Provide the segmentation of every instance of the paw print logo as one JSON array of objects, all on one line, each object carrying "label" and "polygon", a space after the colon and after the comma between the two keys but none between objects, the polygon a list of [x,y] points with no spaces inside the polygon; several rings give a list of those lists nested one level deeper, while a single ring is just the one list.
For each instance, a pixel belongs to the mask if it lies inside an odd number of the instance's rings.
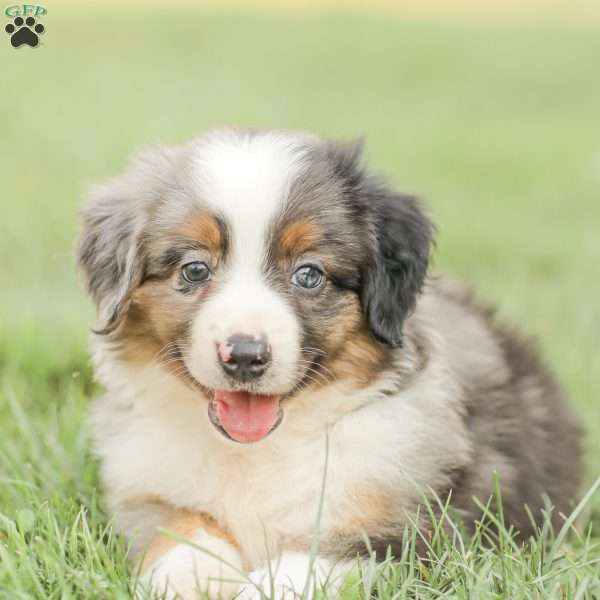
[{"label": "paw print logo", "polygon": [[11,44],[15,49],[25,44],[31,47],[36,47],[39,42],[39,35],[45,32],[45,28],[41,23],[37,23],[33,17],[29,16],[25,20],[21,17],[17,16],[12,23],[7,24],[5,28],[6,33],[10,35]]}]

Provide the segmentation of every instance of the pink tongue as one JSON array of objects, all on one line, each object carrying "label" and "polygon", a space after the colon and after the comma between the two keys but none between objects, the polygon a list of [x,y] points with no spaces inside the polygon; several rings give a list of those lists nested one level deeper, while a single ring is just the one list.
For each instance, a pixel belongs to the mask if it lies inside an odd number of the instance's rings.
[{"label": "pink tongue", "polygon": [[274,427],[279,416],[279,396],[256,395],[245,392],[215,391],[216,413],[221,425],[230,437],[239,442],[253,442],[263,439]]}]

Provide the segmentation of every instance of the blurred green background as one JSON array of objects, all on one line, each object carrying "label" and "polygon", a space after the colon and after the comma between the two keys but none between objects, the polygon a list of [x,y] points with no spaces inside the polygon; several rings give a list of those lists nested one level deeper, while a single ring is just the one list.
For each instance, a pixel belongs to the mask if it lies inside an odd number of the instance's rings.
[{"label": "blurred green background", "polygon": [[[484,299],[497,303],[501,314],[535,337],[572,397],[588,430],[586,445],[590,477],[600,474],[600,61],[600,21],[571,15],[533,13],[523,18],[478,14],[444,15],[358,9],[294,10],[194,8],[192,2],[151,8],[141,3],[99,6],[49,3],[41,47],[13,49],[5,36],[0,45],[2,126],[0,132],[0,367],[1,371],[0,426],[16,474],[19,460],[36,462],[19,447],[20,437],[10,399],[14,397],[37,429],[50,432],[49,444],[64,444],[64,455],[87,444],[75,441],[91,385],[85,345],[94,314],[76,276],[73,250],[77,232],[77,214],[90,184],[120,172],[128,156],[142,145],[184,141],[215,125],[297,128],[344,139],[365,134],[369,162],[404,190],[424,197],[439,228],[435,267],[473,283]],[[58,418],[66,396],[82,383],[70,419],[64,416],[66,434]],[[0,511],[25,500],[4,489]],[[80,468],[76,463],[70,476],[81,493]]]}]

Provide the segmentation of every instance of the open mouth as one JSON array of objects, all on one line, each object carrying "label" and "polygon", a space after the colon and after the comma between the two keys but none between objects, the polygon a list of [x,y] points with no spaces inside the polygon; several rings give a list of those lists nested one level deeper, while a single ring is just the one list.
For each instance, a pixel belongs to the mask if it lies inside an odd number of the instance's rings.
[{"label": "open mouth", "polygon": [[259,441],[268,436],[282,422],[283,414],[280,404],[281,396],[255,394],[244,391],[234,391],[216,390],[212,399],[209,403],[208,410],[209,419],[219,431],[234,441],[241,443],[251,443]]}]

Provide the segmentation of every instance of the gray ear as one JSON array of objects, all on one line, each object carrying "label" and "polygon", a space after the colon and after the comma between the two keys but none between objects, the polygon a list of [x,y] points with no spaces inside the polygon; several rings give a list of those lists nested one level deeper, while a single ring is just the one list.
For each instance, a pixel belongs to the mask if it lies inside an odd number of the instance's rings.
[{"label": "gray ear", "polygon": [[97,334],[109,334],[117,328],[126,312],[132,291],[143,281],[145,265],[142,253],[142,239],[151,214],[158,202],[167,197],[172,184],[177,153],[176,147],[163,146],[144,150],[133,159],[123,175],[93,189],[87,206],[82,212],[82,230],[78,247],[78,263],[84,275],[88,291],[96,303],[98,311]]},{"label": "gray ear", "polygon": [[78,263],[83,273],[88,291],[94,300],[98,310],[98,321],[95,333],[106,334],[116,330],[124,315],[129,301],[130,292],[142,281],[143,269],[140,258],[140,238],[145,219],[139,202],[125,179],[121,178],[95,188],[92,193],[88,205],[82,213],[82,230],[77,251]]}]

